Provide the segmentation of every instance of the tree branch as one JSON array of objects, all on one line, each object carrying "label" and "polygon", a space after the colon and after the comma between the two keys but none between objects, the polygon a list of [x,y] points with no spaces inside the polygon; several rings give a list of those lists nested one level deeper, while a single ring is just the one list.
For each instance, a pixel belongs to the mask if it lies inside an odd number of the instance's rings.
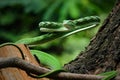
[{"label": "tree branch", "polygon": [[[51,70],[38,66],[35,66],[35,65],[20,58],[16,57],[12,57],[8,58],[0,58],[0,69],[10,67],[14,67],[19,68],[27,72],[38,75],[44,74],[50,72]],[[61,72],[56,74],[48,76],[47,75],[48,78],[57,79],[57,80],[59,79],[62,80],[60,79],[65,80],[102,80],[100,79],[104,78],[104,76],[92,75],[84,74],[80,74],[65,72]],[[120,77],[116,77],[115,80],[120,80]]]}]

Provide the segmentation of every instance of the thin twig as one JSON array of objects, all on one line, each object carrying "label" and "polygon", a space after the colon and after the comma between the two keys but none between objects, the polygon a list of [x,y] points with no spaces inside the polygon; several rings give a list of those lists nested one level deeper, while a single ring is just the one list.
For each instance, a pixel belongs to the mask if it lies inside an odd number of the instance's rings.
[{"label": "thin twig", "polygon": [[[43,67],[37,66],[20,58],[16,57],[13,57],[9,58],[0,58],[0,69],[4,68],[13,67],[19,68],[27,72],[31,72],[30,73],[38,75],[47,73],[51,71],[52,70],[47,69]],[[83,74],[79,74],[67,72],[61,72],[56,74],[48,76],[46,77],[50,78],[55,79],[59,80],[57,79],[64,80],[101,80],[101,79],[105,77],[103,76],[93,75]],[[120,80],[120,77],[116,77],[115,80]]]}]

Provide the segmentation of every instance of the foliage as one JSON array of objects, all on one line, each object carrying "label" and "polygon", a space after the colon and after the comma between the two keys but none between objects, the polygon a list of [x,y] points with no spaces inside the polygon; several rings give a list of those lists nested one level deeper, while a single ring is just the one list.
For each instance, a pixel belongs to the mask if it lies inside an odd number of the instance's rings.
[{"label": "foliage", "polygon": [[[112,0],[2,0],[0,2],[0,43],[9,42],[13,42],[22,38],[27,37],[31,37],[36,36],[42,34],[39,32],[38,23],[41,21],[47,20],[48,21],[62,21],[65,19],[74,19],[86,16],[97,15],[104,19],[114,4],[112,4],[116,1]],[[75,55],[76,55],[82,50],[83,50],[86,45],[88,45],[90,39],[94,36],[97,31],[98,28],[97,28],[86,31],[82,32],[81,32],[75,35],[73,35],[63,40],[57,40],[52,42],[48,44],[42,45],[40,46],[41,50],[52,53],[57,53],[63,55],[62,53],[67,53],[65,54],[69,56],[71,53],[73,57]],[[75,54],[72,54],[73,52]],[[109,1],[109,3],[107,2]],[[70,60],[69,58],[68,60]]]}]

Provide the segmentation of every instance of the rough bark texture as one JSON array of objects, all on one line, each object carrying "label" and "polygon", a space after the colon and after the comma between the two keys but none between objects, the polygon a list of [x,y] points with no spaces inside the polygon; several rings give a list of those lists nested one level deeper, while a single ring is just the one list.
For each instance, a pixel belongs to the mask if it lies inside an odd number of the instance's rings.
[{"label": "rough bark texture", "polygon": [[92,39],[89,45],[84,52],[83,52],[74,60],[67,64],[66,64],[64,68],[70,71],[70,72],[77,73],[83,73],[92,74],[96,74],[107,71],[115,70],[119,70],[120,73],[120,69],[120,40],[120,0],[117,0],[117,1],[113,9],[107,18],[104,22],[100,29],[94,38],[95,39]]},{"label": "rough bark texture", "polygon": [[[0,69],[0,80],[50,80],[46,78],[38,79],[33,78],[27,75],[25,71],[22,70],[17,68],[7,68],[3,69]],[[14,46],[10,45],[6,46],[5,46],[1,48],[0,49],[0,56],[1,58],[16,57],[20,57],[21,59],[21,54],[19,50]],[[28,47],[22,44],[17,45],[19,46],[24,53],[25,59],[25,60],[34,64],[38,66],[39,65],[34,58],[30,53],[28,48],[26,48]]]}]

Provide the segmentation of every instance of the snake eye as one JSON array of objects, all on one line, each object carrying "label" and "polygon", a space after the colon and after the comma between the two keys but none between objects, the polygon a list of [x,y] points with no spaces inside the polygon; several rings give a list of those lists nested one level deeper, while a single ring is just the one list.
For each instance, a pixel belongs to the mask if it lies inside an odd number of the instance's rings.
[{"label": "snake eye", "polygon": [[74,24],[73,20],[64,20],[63,22],[63,26],[70,30],[74,29],[75,28],[75,24]]}]

